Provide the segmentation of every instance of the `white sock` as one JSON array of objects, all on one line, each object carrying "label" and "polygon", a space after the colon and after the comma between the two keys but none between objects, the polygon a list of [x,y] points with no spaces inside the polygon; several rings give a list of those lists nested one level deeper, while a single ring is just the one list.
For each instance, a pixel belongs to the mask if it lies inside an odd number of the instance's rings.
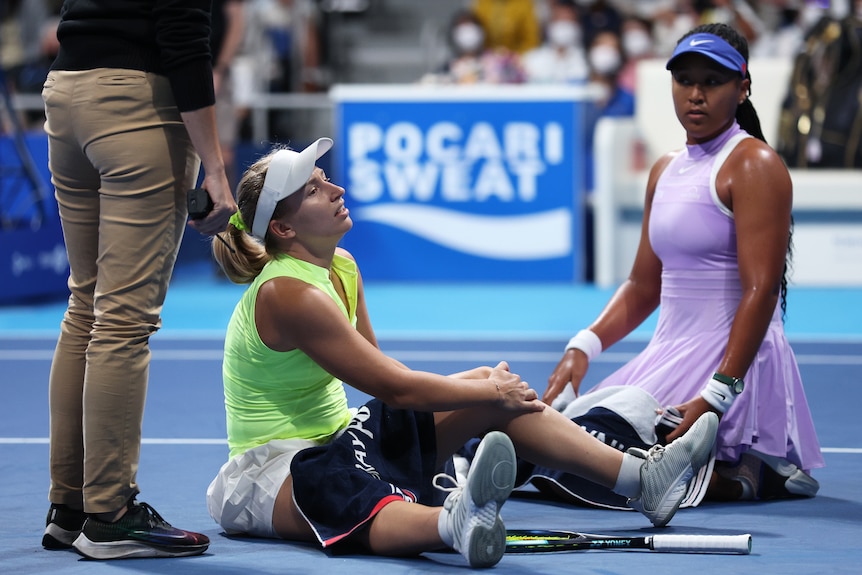
[{"label": "white sock", "polygon": [[451,548],[454,548],[454,535],[451,533],[449,525],[449,512],[445,509],[441,509],[440,513],[438,516],[438,532],[441,538],[446,545]]},{"label": "white sock", "polygon": [[628,498],[635,498],[639,496],[641,492],[641,483],[640,470],[645,460],[636,456],[624,452],[621,467],[613,491],[618,494]]}]

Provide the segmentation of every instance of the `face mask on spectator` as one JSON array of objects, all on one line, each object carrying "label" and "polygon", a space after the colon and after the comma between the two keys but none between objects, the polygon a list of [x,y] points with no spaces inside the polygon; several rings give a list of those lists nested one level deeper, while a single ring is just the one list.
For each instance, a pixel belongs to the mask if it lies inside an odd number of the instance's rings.
[{"label": "face mask on spectator", "polygon": [[594,71],[600,74],[607,75],[615,73],[619,69],[621,62],[621,57],[619,51],[611,46],[607,45],[598,45],[590,49],[589,56],[589,62]]},{"label": "face mask on spectator", "polygon": [[482,47],[484,39],[484,33],[478,25],[471,23],[464,23],[456,26],[453,33],[453,40],[456,47],[460,52],[473,52],[477,51]]},{"label": "face mask on spectator", "polygon": [[625,53],[630,57],[640,57],[649,53],[652,48],[652,38],[644,29],[633,29],[624,33],[622,37],[622,42]]},{"label": "face mask on spectator", "polygon": [[547,32],[549,41],[553,46],[561,48],[567,48],[572,47],[581,41],[581,30],[578,25],[570,21],[559,20],[561,21],[550,22]]}]

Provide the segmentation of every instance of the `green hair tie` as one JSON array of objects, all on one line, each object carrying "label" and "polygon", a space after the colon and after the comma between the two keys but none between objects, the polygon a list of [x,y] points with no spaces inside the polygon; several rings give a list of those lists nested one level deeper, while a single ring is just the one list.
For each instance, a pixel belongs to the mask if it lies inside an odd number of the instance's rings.
[{"label": "green hair tie", "polygon": [[229,221],[234,227],[242,231],[248,232],[248,229],[243,220],[240,211],[237,211],[230,217]]}]

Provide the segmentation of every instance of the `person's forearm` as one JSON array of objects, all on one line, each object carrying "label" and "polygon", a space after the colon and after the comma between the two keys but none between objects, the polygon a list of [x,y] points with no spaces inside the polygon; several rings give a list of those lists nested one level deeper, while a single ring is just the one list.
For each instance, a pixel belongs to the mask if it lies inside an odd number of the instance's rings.
[{"label": "person's forearm", "polygon": [[213,208],[207,216],[199,220],[190,220],[189,225],[202,234],[210,236],[224,231],[231,216],[237,209],[232,190],[226,174],[215,121],[214,106],[208,106],[189,112],[182,112],[182,117],[193,145],[201,160],[205,172],[202,187],[206,190],[213,202]]},{"label": "person's forearm", "polygon": [[224,171],[224,163],[217,132],[214,106],[209,106],[192,111],[182,112],[181,115],[194,147],[200,157],[204,170],[209,174],[215,174]]},{"label": "person's forearm", "polygon": [[590,327],[601,339],[603,349],[607,349],[612,345],[625,337],[647,319],[658,306],[660,298],[659,291],[652,289],[646,290],[641,288],[634,282],[628,280],[620,286],[599,316]]},{"label": "person's forearm", "polygon": [[717,372],[734,377],[744,377],[748,371],[761,345],[770,323],[779,297],[765,289],[747,291],[741,300],[732,325],[725,354],[717,368]]},{"label": "person's forearm", "polygon": [[426,372],[408,370],[408,374],[401,373],[397,375],[398,382],[390,386],[378,384],[371,394],[393,407],[425,411],[448,411],[492,403],[501,399],[500,391],[495,383],[487,379],[457,379]]}]

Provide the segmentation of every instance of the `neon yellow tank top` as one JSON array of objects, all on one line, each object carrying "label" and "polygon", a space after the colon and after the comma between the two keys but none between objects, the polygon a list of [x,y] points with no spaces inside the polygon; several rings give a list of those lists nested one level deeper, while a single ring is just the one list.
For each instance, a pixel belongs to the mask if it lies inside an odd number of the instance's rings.
[{"label": "neon yellow tank top", "polygon": [[254,319],[255,302],[260,287],[268,280],[283,276],[297,278],[322,290],[334,300],[352,324],[356,326],[357,272],[355,262],[336,253],[331,267],[343,284],[349,306],[345,306],[332,284],[327,269],[284,255],[270,261],[245,292],[234,310],[227,329],[223,365],[223,376],[228,440],[231,458],[270,440],[300,438],[315,441],[325,441],[349,423],[350,415],[343,383],[328,373],[299,349],[281,353],[268,348],[260,339]]}]

